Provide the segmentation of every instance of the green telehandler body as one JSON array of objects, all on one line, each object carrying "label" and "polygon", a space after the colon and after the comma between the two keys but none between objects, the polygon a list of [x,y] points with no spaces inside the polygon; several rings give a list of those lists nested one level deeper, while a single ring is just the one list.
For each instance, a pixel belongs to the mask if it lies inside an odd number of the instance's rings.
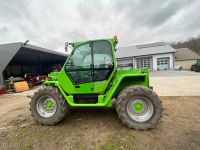
[{"label": "green telehandler body", "polygon": [[112,39],[104,39],[81,42],[68,43],[66,47],[70,46],[73,50],[67,59],[60,72],[53,72],[48,75],[50,77],[44,83],[45,86],[33,95],[30,104],[32,115],[38,122],[44,125],[54,125],[63,119],[67,114],[70,107],[110,107],[115,106],[119,117],[122,121],[125,124],[130,128],[145,130],[155,127],[162,115],[162,103],[155,92],[150,88],[149,81],[149,72],[147,68],[143,68],[126,70],[117,70],[117,62],[115,57],[116,45],[118,41],[115,35]]}]

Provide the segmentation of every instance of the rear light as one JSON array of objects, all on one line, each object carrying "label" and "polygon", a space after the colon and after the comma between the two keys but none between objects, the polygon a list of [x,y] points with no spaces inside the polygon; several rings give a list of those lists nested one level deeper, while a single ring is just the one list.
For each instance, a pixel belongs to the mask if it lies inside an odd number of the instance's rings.
[{"label": "rear light", "polygon": [[36,76],[36,80],[39,80],[41,78],[37,77]]}]

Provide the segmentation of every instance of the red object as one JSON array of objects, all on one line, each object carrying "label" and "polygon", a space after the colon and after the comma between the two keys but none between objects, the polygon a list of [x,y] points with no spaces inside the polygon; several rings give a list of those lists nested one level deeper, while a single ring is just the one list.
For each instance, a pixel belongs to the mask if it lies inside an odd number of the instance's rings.
[{"label": "red object", "polygon": [[4,94],[4,87],[0,87],[0,95]]},{"label": "red object", "polygon": [[26,82],[31,81],[35,84],[37,84],[43,82],[45,80],[46,76],[41,76],[37,74],[33,73],[26,73],[24,76],[24,80],[28,81]]}]

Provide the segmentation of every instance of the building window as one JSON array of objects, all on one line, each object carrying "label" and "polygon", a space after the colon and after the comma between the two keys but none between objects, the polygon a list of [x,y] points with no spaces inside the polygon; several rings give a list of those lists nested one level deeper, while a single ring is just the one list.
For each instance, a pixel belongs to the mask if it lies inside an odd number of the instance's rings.
[{"label": "building window", "polygon": [[142,57],[140,58],[136,58],[136,66],[137,68],[141,68],[148,67],[151,71],[152,69],[152,57]]},{"label": "building window", "polygon": [[122,64],[118,65],[118,69],[129,70],[129,69],[133,69],[133,64],[131,63],[127,64]]},{"label": "building window", "polygon": [[118,69],[128,70],[133,68],[133,58],[126,58],[122,59],[118,59],[117,61],[118,67]]}]

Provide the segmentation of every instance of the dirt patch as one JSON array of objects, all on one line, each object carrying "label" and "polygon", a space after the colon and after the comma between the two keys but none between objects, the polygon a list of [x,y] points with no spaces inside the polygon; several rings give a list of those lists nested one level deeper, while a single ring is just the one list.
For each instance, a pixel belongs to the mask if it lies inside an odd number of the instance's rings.
[{"label": "dirt patch", "polygon": [[[0,126],[0,149],[22,149],[26,150],[31,149],[47,149],[51,150],[60,149],[66,150],[93,149],[103,149],[108,150],[113,149],[118,150],[155,149],[181,149],[185,150],[194,149],[199,149],[200,145],[200,104],[200,97],[162,97],[164,107],[164,111],[162,121],[155,129],[148,131],[137,131],[129,129],[121,123],[114,109],[75,109],[71,110],[68,116],[60,123],[54,126],[41,126],[33,120],[28,109],[28,99],[24,105],[24,110],[20,108],[14,111],[10,111],[10,117],[6,123],[2,124],[2,120]],[[13,116],[18,110],[18,115],[13,118]],[[0,118],[4,118],[1,114]],[[1,103],[3,99],[0,99]]]}]

